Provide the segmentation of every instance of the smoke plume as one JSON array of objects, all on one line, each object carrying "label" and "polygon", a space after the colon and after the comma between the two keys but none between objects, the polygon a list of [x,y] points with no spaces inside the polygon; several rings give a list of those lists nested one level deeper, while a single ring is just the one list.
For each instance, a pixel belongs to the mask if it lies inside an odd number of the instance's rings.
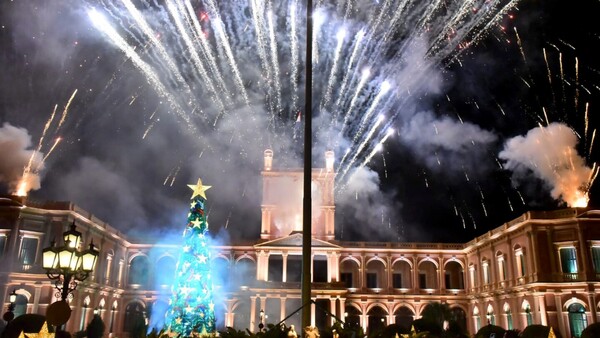
[{"label": "smoke plume", "polygon": [[533,176],[544,181],[550,190],[551,196],[555,199],[564,201],[569,207],[587,207],[588,198],[587,194],[597,170],[588,167],[582,157],[577,154],[576,146],[578,142],[576,135],[570,127],[561,123],[552,123],[545,127],[538,127],[531,130],[524,136],[517,136],[507,141],[503,150],[498,156],[505,161],[504,167],[513,172],[513,180],[517,182],[524,182]]},{"label": "smoke plume", "polygon": [[[40,177],[38,173],[43,167],[42,159],[43,155],[40,153],[29,149],[32,145],[31,137],[26,129],[13,126],[8,123],[4,123],[0,129],[0,183],[8,185],[9,191],[16,192],[20,185],[26,187],[25,193],[31,190],[36,190],[40,188]],[[25,174],[25,169],[29,167],[37,169],[34,173],[30,171]]]}]

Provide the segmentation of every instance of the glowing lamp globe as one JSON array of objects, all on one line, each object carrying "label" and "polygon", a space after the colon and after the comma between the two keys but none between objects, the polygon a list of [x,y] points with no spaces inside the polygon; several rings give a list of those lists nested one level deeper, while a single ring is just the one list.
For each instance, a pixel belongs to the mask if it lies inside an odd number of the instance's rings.
[{"label": "glowing lamp globe", "polygon": [[43,268],[47,270],[50,269],[54,269],[56,268],[58,264],[58,260],[57,258],[58,252],[54,242],[53,240],[50,247],[43,249],[42,260]]},{"label": "glowing lamp globe", "polygon": [[81,265],[81,269],[86,272],[90,272],[93,271],[96,262],[99,254],[99,251],[94,248],[93,242],[89,244],[89,249],[83,252],[80,256]]},{"label": "glowing lamp globe", "polygon": [[15,303],[16,301],[17,295],[14,289],[11,294],[9,296],[9,302],[11,303]]},{"label": "glowing lamp globe", "polygon": [[69,241],[66,241],[64,246],[58,251],[58,268],[65,269],[72,269],[72,266],[77,264],[77,256],[75,248],[71,246]]},{"label": "glowing lamp globe", "polygon": [[78,248],[79,245],[81,240],[81,232],[77,231],[76,229],[75,222],[73,222],[70,229],[70,230],[63,233],[63,235],[64,240],[66,246],[68,241],[68,245],[73,248]]}]

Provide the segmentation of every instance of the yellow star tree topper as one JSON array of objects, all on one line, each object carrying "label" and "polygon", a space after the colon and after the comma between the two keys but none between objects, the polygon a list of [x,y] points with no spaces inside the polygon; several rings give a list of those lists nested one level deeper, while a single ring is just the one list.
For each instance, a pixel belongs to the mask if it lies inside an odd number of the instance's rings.
[{"label": "yellow star tree topper", "polygon": [[191,198],[192,199],[197,196],[200,196],[207,200],[207,198],[205,194],[205,191],[211,188],[213,186],[203,186],[202,181],[199,177],[197,184],[196,185],[190,184],[188,184],[188,187],[193,190],[193,194]]}]

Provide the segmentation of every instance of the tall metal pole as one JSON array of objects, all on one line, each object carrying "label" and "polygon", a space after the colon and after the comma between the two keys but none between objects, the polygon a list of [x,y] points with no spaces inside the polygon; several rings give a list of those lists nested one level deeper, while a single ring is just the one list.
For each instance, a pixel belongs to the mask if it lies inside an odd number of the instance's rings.
[{"label": "tall metal pole", "polygon": [[311,321],[311,254],[312,212],[311,193],[312,171],[312,52],[313,24],[312,19],[313,5],[312,0],[307,0],[306,11],[306,67],[304,127],[304,153],[303,198],[303,219],[302,262],[302,328],[310,327]]}]

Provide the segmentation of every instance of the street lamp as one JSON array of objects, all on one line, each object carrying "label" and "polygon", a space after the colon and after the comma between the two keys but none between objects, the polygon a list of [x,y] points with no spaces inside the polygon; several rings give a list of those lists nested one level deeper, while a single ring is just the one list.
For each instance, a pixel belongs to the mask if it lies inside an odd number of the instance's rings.
[{"label": "street lamp", "polygon": [[88,249],[83,251],[77,250],[81,241],[81,232],[76,230],[75,222],[73,222],[70,229],[63,233],[64,246],[56,247],[54,241],[52,241],[50,247],[43,249],[43,266],[49,279],[55,282],[56,289],[60,292],[61,300],[65,301],[70,293],[76,289],[78,282],[84,281],[89,275],[93,271],[99,252],[94,246],[92,240]]},{"label": "street lamp", "polygon": [[10,322],[13,318],[14,320],[14,311],[17,295],[14,289],[11,294],[9,296],[9,302],[8,311],[3,315],[3,319],[8,322]]},{"label": "street lamp", "polygon": [[264,325],[265,313],[263,309],[261,309],[259,313],[260,318],[260,322],[258,326],[260,331],[262,331],[264,329]]}]

